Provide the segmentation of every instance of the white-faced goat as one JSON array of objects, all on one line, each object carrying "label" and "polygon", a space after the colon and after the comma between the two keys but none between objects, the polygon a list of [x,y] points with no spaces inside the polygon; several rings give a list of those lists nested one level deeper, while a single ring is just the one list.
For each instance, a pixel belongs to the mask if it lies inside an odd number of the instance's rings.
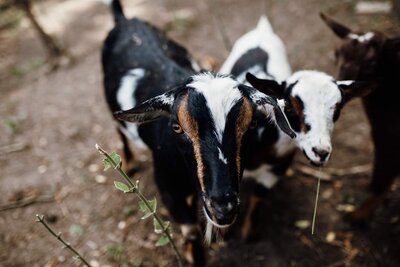
[{"label": "white-faced goat", "polygon": [[[227,76],[196,72],[185,49],[167,38],[154,27],[138,19],[125,19],[119,0],[111,3],[116,24],[105,41],[102,58],[105,90],[108,104],[117,119],[121,120],[119,127],[133,139],[140,138],[152,152],[154,165],[155,180],[164,203],[174,221],[182,225],[182,232],[187,241],[187,247],[192,254],[186,256],[197,266],[204,266],[202,243],[199,233],[196,204],[199,199],[208,223],[221,228],[231,225],[235,219],[239,203],[239,186],[243,171],[243,164],[248,154],[248,140],[250,135],[255,133],[253,122],[258,114],[274,119],[282,130],[294,137],[294,134],[275,98],[270,97],[251,87],[246,86]],[[125,151],[129,150],[123,136]],[[132,123],[141,123],[138,127]]]},{"label": "white-faced goat", "polygon": [[[330,76],[324,73],[316,71],[299,71],[291,75],[291,69],[287,59],[285,48],[280,38],[274,33],[270,24],[266,17],[262,17],[255,29],[247,33],[237,40],[228,58],[219,72],[235,75],[239,82],[245,83],[245,78],[254,87],[267,94],[282,100],[285,104],[284,111],[296,135],[294,140],[290,139],[272,124],[264,120],[259,121],[257,126],[258,136],[252,140],[252,153],[245,164],[246,171],[243,177],[251,177],[266,188],[271,188],[281,175],[285,174],[292,161],[296,146],[301,149],[312,164],[320,166],[326,164],[329,159],[332,150],[331,135],[334,125],[344,104],[363,90],[365,84],[351,81],[336,81]],[[250,203],[242,229],[242,235],[245,239],[250,232],[251,220],[251,212],[262,197],[266,195],[265,189],[258,186],[250,199]]]},{"label": "white-faced goat", "polygon": [[360,208],[351,214],[352,222],[365,222],[372,214],[395,179],[400,173],[398,151],[400,151],[400,107],[398,99],[398,89],[400,82],[400,37],[390,38],[378,31],[360,32],[354,31],[321,13],[321,17],[337,36],[341,39],[341,43],[337,48],[335,53],[338,70],[338,79],[355,79],[368,81],[376,85],[376,89],[362,98],[363,105],[371,126],[372,138],[374,145],[374,168],[370,187],[371,195]]}]

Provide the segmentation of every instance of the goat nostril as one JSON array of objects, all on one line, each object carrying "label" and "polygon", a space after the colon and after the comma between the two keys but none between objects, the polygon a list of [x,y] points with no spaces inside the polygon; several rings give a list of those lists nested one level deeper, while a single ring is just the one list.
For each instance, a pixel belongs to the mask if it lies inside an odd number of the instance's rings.
[{"label": "goat nostril", "polygon": [[324,149],[320,149],[316,147],[313,147],[312,150],[320,159],[322,161],[324,161],[328,156],[330,152],[328,150]]},{"label": "goat nostril", "polygon": [[231,199],[225,199],[223,200],[215,201],[211,201],[211,206],[216,212],[224,214],[229,213],[237,209],[238,204],[236,200],[234,201],[229,200]]}]

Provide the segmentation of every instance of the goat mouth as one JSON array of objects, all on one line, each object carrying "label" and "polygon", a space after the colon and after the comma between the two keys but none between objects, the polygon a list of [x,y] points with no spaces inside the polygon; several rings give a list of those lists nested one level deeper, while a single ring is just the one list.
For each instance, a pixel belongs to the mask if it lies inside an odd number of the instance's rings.
[{"label": "goat mouth", "polygon": [[231,223],[227,224],[219,224],[216,220],[212,219],[212,216],[210,216],[209,212],[207,208],[208,207],[203,206],[203,210],[207,220],[208,221],[213,225],[218,228],[222,228],[220,229],[226,228],[230,226],[234,223],[236,219],[236,214],[234,217]]},{"label": "goat mouth", "polygon": [[321,161],[316,161],[311,159],[308,155],[304,149],[303,150],[302,149],[303,153],[311,165],[315,166],[316,167],[320,167],[324,166],[327,162],[327,160]]}]

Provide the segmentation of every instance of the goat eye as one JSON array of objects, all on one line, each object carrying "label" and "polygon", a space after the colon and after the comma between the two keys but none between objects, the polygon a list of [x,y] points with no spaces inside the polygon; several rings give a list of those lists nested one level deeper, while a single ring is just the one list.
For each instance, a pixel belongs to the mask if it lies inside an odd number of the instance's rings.
[{"label": "goat eye", "polygon": [[257,120],[254,120],[250,123],[249,128],[251,129],[255,129],[256,128],[258,124]]},{"label": "goat eye", "polygon": [[183,130],[181,126],[177,123],[173,123],[172,126],[173,131],[179,134],[183,132]]}]

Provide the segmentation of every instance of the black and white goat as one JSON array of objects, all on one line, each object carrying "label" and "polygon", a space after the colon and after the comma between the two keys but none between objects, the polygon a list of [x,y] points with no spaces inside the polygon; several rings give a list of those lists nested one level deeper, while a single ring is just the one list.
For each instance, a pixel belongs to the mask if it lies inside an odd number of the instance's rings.
[{"label": "black and white goat", "polygon": [[[221,228],[231,225],[235,219],[239,202],[238,198],[240,181],[243,173],[243,164],[248,154],[250,136],[256,134],[253,128],[255,117],[262,114],[275,120],[281,129],[293,137],[293,132],[276,100],[251,87],[246,86],[227,76],[196,72],[185,49],[165,37],[154,27],[138,19],[127,20],[124,16],[119,1],[114,0],[111,4],[116,24],[105,41],[102,58],[106,96],[110,109],[121,122],[119,126],[134,141],[139,139],[152,151],[154,166],[155,180],[163,201],[174,221],[180,224],[184,236],[192,254],[187,256],[197,266],[204,265],[203,252],[197,224],[196,198],[199,198],[203,210],[209,224]],[[128,150],[126,140],[123,136],[124,147]],[[143,123],[138,126],[130,123]]]},{"label": "black and white goat", "polygon": [[363,222],[369,218],[382,201],[384,196],[396,177],[400,175],[398,151],[400,151],[400,107],[398,99],[398,89],[400,82],[400,37],[390,38],[378,31],[359,32],[353,31],[344,25],[332,19],[321,13],[321,17],[332,30],[341,40],[340,45],[336,48],[335,53],[339,79],[358,79],[373,82],[377,86],[373,92],[363,97],[362,101],[371,126],[372,139],[374,144],[374,167],[370,189],[371,195],[351,216],[354,222]]},{"label": "black and white goat", "polygon": [[[351,81],[336,81],[330,76],[324,73],[316,71],[299,71],[291,75],[291,69],[287,59],[285,48],[281,40],[273,31],[268,19],[263,15],[255,29],[247,33],[236,41],[231,53],[221,68],[220,72],[235,75],[239,82],[245,83],[245,77],[252,86],[267,94],[275,96],[285,102],[284,111],[293,129],[296,133],[296,137],[293,141],[272,124],[264,120],[260,121],[257,126],[258,136],[253,142],[252,153],[245,164],[246,171],[243,177],[252,177],[260,184],[267,188],[271,188],[277,181],[279,176],[284,175],[291,163],[297,147],[301,149],[312,164],[320,166],[326,164],[332,151],[331,136],[335,121],[339,118],[340,111],[344,104],[360,92],[363,84]],[[246,216],[242,230],[242,235],[245,239],[250,232],[251,220],[251,212],[266,191],[258,187],[250,200],[250,207]]]}]

